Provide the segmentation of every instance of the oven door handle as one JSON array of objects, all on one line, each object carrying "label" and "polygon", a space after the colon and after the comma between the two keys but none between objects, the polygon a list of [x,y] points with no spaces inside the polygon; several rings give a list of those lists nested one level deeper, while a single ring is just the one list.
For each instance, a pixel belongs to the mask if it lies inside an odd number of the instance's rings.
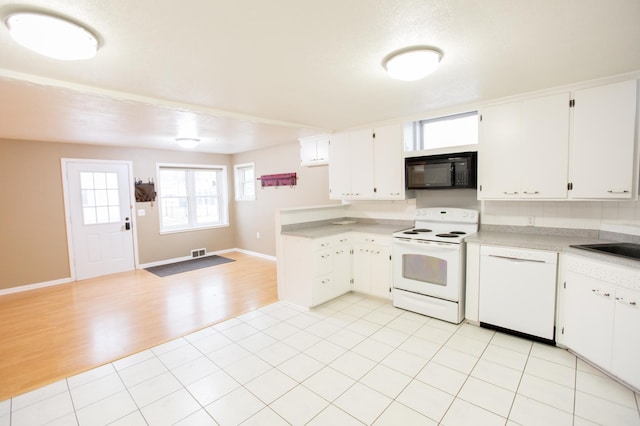
[{"label": "oven door handle", "polygon": [[415,240],[405,239],[401,239],[397,238],[393,243],[397,245],[414,249],[422,248],[436,250],[441,250],[456,251],[460,249],[459,244],[443,243],[438,242]]}]

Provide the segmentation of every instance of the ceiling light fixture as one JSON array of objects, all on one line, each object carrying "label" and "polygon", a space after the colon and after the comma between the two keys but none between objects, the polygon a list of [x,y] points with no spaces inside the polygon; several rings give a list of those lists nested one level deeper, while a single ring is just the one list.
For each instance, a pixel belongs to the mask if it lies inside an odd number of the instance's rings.
[{"label": "ceiling light fixture", "polygon": [[175,138],[176,141],[180,147],[188,149],[192,149],[194,148],[200,143],[200,139],[196,138]]},{"label": "ceiling light fixture", "polygon": [[389,76],[395,79],[406,81],[413,81],[421,79],[436,70],[443,56],[442,51],[433,47],[427,46],[412,46],[392,52],[383,59],[382,64]]},{"label": "ceiling light fixture", "polygon": [[88,59],[96,55],[99,45],[97,37],[87,29],[66,19],[46,14],[33,12],[21,12],[10,15],[6,20],[6,24],[13,39],[22,46],[48,57],[61,60],[77,60]]}]

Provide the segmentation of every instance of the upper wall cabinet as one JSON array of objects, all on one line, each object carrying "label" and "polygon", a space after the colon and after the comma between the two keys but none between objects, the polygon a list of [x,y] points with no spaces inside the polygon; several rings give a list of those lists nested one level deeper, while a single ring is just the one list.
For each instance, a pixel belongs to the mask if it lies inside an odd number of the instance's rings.
[{"label": "upper wall cabinet", "polygon": [[404,177],[403,142],[404,131],[402,125],[393,125],[377,128],[332,135],[330,139],[329,152],[330,161],[329,165],[330,199],[396,200],[405,199]]},{"label": "upper wall cabinet", "polygon": [[320,135],[300,139],[300,148],[301,166],[319,166],[328,164],[329,155],[328,151],[329,147],[329,135]]},{"label": "upper wall cabinet", "polygon": [[376,199],[387,200],[394,200],[405,199],[404,164],[404,151],[403,147],[404,139],[404,129],[402,125],[392,125],[375,128],[374,133],[374,193]]},{"label": "upper wall cabinet", "polygon": [[356,132],[344,133],[333,135],[330,140],[329,151],[330,162],[329,167],[330,199],[372,199],[374,195],[373,177],[374,173],[373,152],[373,142],[371,129]]},{"label": "upper wall cabinet", "polygon": [[481,110],[480,129],[478,199],[544,199],[548,200],[571,199],[635,199],[637,195],[636,113],[637,99],[637,81],[629,81],[575,91],[572,100],[568,92],[488,107]]},{"label": "upper wall cabinet", "polygon": [[566,199],[567,191],[569,133],[569,93],[554,95],[489,107],[482,110],[480,118],[479,176],[478,199]]},{"label": "upper wall cabinet", "polygon": [[634,198],[635,187],[634,160],[636,108],[637,102],[637,82],[633,80],[624,82],[575,91],[575,104],[573,110],[573,128],[571,144],[569,193],[570,199],[627,199]]}]

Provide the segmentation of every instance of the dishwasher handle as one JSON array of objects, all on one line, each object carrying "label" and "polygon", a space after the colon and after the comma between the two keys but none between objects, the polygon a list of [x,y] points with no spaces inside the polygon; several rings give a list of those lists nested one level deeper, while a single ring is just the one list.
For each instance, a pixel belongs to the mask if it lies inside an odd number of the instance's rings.
[{"label": "dishwasher handle", "polygon": [[542,263],[548,263],[544,260],[530,259],[513,257],[490,254],[487,256],[491,257],[510,261],[519,263],[521,262]]}]

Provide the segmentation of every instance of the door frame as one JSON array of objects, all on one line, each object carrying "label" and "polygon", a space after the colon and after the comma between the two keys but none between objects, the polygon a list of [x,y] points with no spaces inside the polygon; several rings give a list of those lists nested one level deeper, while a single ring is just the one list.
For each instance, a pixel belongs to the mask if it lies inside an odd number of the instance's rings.
[{"label": "door frame", "polygon": [[66,229],[69,262],[70,280],[75,281],[77,276],[75,264],[75,251],[73,241],[73,230],[71,224],[71,216],[69,192],[69,183],[67,167],[69,163],[86,163],[109,164],[118,164],[127,166],[127,171],[129,184],[130,206],[130,218],[132,226],[133,253],[134,269],[139,269],[139,258],[138,247],[137,224],[135,210],[136,206],[135,202],[135,189],[132,171],[133,167],[132,161],[70,158],[61,158],[61,166]]}]

